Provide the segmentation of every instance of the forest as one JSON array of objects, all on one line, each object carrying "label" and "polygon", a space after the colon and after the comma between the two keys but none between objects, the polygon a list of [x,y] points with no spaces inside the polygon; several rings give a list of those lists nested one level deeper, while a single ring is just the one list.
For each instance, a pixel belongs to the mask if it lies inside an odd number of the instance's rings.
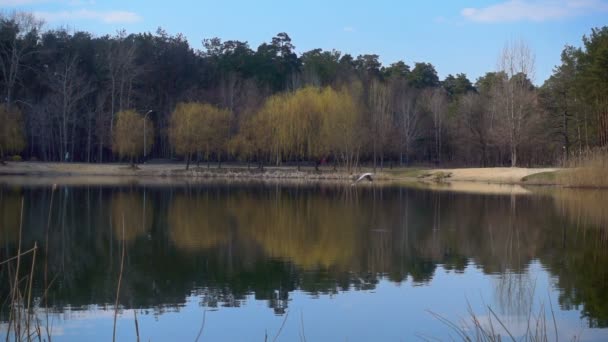
[{"label": "forest", "polygon": [[96,36],[87,32],[45,28],[32,14],[17,12],[0,15],[0,89],[2,96],[0,111],[0,159],[85,162],[96,163],[151,160],[175,160],[215,162],[234,161],[261,164],[319,165],[326,162],[349,169],[361,164],[383,167],[418,164],[435,164],[459,166],[517,166],[562,165],[569,157],[608,145],[608,27],[595,28],[582,38],[582,47],[565,46],[561,54],[561,64],[555,67],[552,75],[540,86],[534,85],[534,51],[523,40],[506,42],[504,49],[497,52],[497,68],[471,82],[463,72],[440,79],[433,64],[419,61],[409,65],[402,61],[383,66],[377,54],[353,56],[334,50],[313,49],[299,54],[288,33],[280,33],[253,49],[247,42],[214,38],[203,40],[201,49],[193,48],[182,34],[172,35],[160,28],[155,32]]}]

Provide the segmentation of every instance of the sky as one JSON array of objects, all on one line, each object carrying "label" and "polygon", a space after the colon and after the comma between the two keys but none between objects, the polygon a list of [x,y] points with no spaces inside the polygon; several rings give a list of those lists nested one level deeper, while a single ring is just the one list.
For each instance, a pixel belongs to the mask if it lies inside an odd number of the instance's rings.
[{"label": "sky", "polygon": [[361,54],[378,54],[384,66],[402,59],[411,67],[416,62],[431,62],[442,79],[449,74],[464,73],[473,81],[487,72],[496,70],[499,54],[508,41],[524,40],[536,54],[534,83],[540,85],[550,76],[554,67],[560,63],[560,54],[565,45],[582,46],[582,36],[591,32],[591,28],[608,25],[608,0],[480,0],[462,1],[450,0],[398,1],[286,0],[282,1],[252,0],[175,0],[170,2],[149,0],[0,0],[0,7],[5,11],[19,10],[31,12],[45,20],[47,29],[64,28],[91,32],[96,35],[113,34],[124,28],[128,33],[153,32],[159,27],[171,34],[183,33],[194,49],[201,49],[203,38],[219,37],[223,40],[247,41],[254,50],[262,42],[269,42],[279,31],[288,33],[298,53],[317,48],[328,50],[334,49],[355,56]]}]

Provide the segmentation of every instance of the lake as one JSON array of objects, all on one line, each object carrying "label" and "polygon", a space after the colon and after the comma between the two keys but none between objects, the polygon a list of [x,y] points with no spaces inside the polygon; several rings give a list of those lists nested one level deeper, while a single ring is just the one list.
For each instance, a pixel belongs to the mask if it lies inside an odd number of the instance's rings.
[{"label": "lake", "polygon": [[[38,244],[35,261],[30,253],[20,259],[20,290],[26,294],[32,274],[30,307],[44,339],[49,333],[54,341],[105,341],[112,340],[118,283],[118,308],[115,333],[118,340],[166,341],[171,340],[234,341],[394,341],[459,339],[460,329],[475,336],[474,316],[481,326],[508,339],[503,324],[513,336],[547,334],[553,341],[556,329],[561,340],[608,341],[608,192],[589,190],[534,189],[474,186],[470,189],[446,186],[429,189],[421,185],[378,184],[357,186],[311,183],[212,182],[208,183],[58,184],[54,191],[50,181],[15,182],[8,180],[0,185],[0,261],[18,254],[21,206],[23,202],[22,252]],[[1,335],[14,331],[16,320],[10,309],[16,259],[0,265]]]}]

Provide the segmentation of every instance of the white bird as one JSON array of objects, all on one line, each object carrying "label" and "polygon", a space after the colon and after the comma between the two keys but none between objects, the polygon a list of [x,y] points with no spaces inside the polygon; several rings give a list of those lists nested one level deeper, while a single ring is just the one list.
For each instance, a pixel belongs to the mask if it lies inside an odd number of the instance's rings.
[{"label": "white bird", "polygon": [[371,182],[373,182],[372,173],[364,173],[355,181],[350,185],[355,185],[359,182],[365,179],[366,179]]}]

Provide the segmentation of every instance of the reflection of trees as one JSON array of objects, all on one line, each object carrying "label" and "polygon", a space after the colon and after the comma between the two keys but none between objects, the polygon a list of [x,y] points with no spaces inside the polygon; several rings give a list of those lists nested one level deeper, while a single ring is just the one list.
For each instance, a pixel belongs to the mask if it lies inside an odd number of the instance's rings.
[{"label": "reflection of trees", "polygon": [[605,239],[606,227],[599,229],[584,229],[571,226],[562,228],[560,234],[552,234],[547,236],[546,249],[539,259],[555,277],[557,285],[560,290],[559,302],[562,307],[566,309],[580,308],[583,316],[587,318],[591,327],[608,327],[608,266],[608,244]]},{"label": "reflection of trees", "polygon": [[[153,209],[150,199],[145,199],[142,192],[119,192],[113,196],[111,205],[112,227],[114,234],[116,240],[123,240],[127,242],[131,242],[137,238],[149,232],[152,225],[154,207]],[[124,220],[124,232],[123,229],[123,218]]]},{"label": "reflection of trees", "polygon": [[[592,325],[608,326],[607,270],[608,258],[604,230],[568,226],[561,215],[584,210],[565,208],[570,203],[580,209],[585,199],[566,199],[556,208],[551,197],[481,195],[434,192],[400,188],[362,187],[346,191],[341,187],[293,186],[282,187],[201,185],[182,189],[147,188],[145,203],[140,189],[99,188],[95,187],[57,189],[48,242],[44,238],[50,190],[25,190],[24,245],[36,240],[50,252],[46,261],[41,253],[40,263],[48,262],[50,273],[60,275],[61,286],[51,289],[51,301],[57,306],[112,303],[114,297],[122,231],[122,212],[125,216],[125,239],[128,243],[122,303],[127,306],[164,308],[168,305],[177,307],[191,293],[198,293],[205,304],[236,306],[250,293],[279,312],[286,308],[291,290],[300,289],[313,294],[330,293],[352,289],[373,289],[382,276],[396,282],[407,281],[423,284],[431,281],[438,266],[461,273],[470,262],[489,274],[495,274],[497,299],[503,311],[518,312],[525,307],[530,289],[527,266],[537,258],[554,275],[561,290],[560,302],[563,308],[580,307]],[[3,226],[16,219],[6,215],[19,208],[19,196],[0,189],[0,220]],[[150,235],[149,239],[136,238],[143,232]],[[11,239],[1,241],[11,245]]]},{"label": "reflection of trees", "polygon": [[[604,190],[576,189],[558,189],[551,193],[556,205],[558,212],[569,219],[572,224],[578,226],[603,227],[608,227],[608,191]],[[608,229],[603,229],[603,238],[608,240]]]},{"label": "reflection of trees", "polygon": [[232,213],[240,233],[257,242],[269,256],[293,261],[296,265],[308,269],[319,266],[325,268],[338,266],[343,270],[352,265],[357,242],[360,241],[360,227],[358,220],[360,215],[352,210],[352,203],[339,199],[314,197],[307,193],[297,194],[279,193],[272,197],[264,197],[240,196],[231,203]]},{"label": "reflection of trees", "polygon": [[0,188],[0,248],[8,243],[16,243],[19,235],[20,214],[21,208],[20,209],[21,202],[18,193]]},{"label": "reflection of trees", "polygon": [[179,248],[187,250],[199,250],[205,248],[215,247],[219,244],[228,240],[230,235],[230,222],[226,206],[224,200],[207,196],[195,196],[177,195],[172,201],[168,210],[168,222],[171,239]]}]

